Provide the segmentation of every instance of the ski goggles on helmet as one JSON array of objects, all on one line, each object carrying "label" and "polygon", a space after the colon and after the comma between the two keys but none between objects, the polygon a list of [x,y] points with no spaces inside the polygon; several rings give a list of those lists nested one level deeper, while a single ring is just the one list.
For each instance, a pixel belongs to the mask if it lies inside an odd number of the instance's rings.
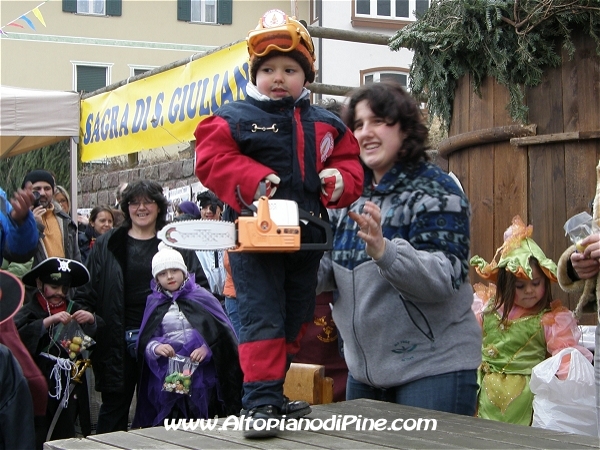
[{"label": "ski goggles on helmet", "polygon": [[262,57],[274,50],[285,52],[289,52],[294,50],[301,44],[307,49],[313,61],[315,60],[314,47],[312,40],[306,28],[298,21],[292,17],[288,17],[283,11],[277,10],[270,10],[262,16],[256,29],[249,32],[247,39],[248,52],[251,56]]}]

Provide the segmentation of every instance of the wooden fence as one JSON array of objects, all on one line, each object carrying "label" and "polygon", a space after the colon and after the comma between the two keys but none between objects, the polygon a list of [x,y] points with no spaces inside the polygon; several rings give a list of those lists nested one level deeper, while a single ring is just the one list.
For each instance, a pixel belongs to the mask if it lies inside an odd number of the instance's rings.
[{"label": "wooden fence", "polygon": [[[563,50],[563,65],[545,72],[542,84],[526,90],[526,102],[529,109],[529,124],[525,126],[515,124],[507,113],[508,90],[491,80],[486,80],[481,89],[481,98],[474,94],[469,77],[462,78],[456,92],[452,121],[448,139],[440,144],[440,154],[449,160],[449,169],[458,176],[471,202],[473,214],[471,255],[479,254],[489,261],[502,243],[503,233],[517,214],[534,226],[534,238],[548,256],[556,261],[569,244],[563,229],[564,222],[575,213],[589,210],[589,203],[594,198],[596,187],[596,167],[600,159],[600,60],[592,38],[576,36],[574,40],[576,48],[575,57],[571,61]],[[577,296],[564,294],[557,285],[553,293],[572,309],[576,306]],[[595,314],[587,307],[582,323],[597,324]],[[471,275],[472,282],[481,281],[473,271]]]}]

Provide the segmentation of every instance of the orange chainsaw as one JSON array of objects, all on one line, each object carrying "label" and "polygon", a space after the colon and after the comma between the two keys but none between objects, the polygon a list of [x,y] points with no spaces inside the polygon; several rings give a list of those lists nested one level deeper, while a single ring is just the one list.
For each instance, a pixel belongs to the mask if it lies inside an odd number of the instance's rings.
[{"label": "orange chainsaw", "polygon": [[[236,252],[293,252],[303,250],[328,250],[332,248],[332,232],[328,222],[314,216],[303,210],[299,209],[297,203],[291,200],[269,199],[265,195],[251,205],[246,204],[241,216],[236,219],[235,223],[223,221],[209,220],[194,220],[174,222],[167,225],[158,232],[158,237],[167,244],[174,247],[197,250],[215,250],[226,249]],[[300,220],[305,223],[310,222],[323,230],[326,242],[318,243],[307,243],[301,244],[301,233]]]}]

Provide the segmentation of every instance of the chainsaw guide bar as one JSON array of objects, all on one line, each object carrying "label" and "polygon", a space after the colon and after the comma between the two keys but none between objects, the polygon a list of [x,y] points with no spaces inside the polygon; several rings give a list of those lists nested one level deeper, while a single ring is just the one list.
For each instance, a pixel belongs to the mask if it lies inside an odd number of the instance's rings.
[{"label": "chainsaw guide bar", "polygon": [[189,220],[183,221],[173,222],[165,226],[158,232],[157,237],[170,246],[187,249],[212,251],[210,250],[224,250],[236,248],[236,228],[234,223],[224,221],[210,220]]}]

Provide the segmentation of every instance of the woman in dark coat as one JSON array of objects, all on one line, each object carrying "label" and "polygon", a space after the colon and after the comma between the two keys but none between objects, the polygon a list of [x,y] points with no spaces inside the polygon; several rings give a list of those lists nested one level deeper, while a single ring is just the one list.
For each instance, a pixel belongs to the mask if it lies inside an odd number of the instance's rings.
[{"label": "woman in dark coat", "polygon": [[[160,184],[153,181],[139,180],[128,185],[123,192],[120,207],[126,217],[123,224],[99,237],[85,263],[90,273],[90,282],[76,291],[74,299],[90,311],[96,313],[98,322],[96,345],[92,358],[96,390],[101,392],[102,402],[98,418],[97,434],[117,431],[127,431],[130,405],[141,373],[135,355],[131,355],[127,349],[126,334],[140,329],[147,297],[151,293],[150,282],[153,278],[151,269],[153,256],[157,252],[160,241],[155,235],[165,225],[168,204]],[[208,281],[193,251],[181,250],[183,257],[190,272],[195,274],[196,283],[208,289]]]}]

